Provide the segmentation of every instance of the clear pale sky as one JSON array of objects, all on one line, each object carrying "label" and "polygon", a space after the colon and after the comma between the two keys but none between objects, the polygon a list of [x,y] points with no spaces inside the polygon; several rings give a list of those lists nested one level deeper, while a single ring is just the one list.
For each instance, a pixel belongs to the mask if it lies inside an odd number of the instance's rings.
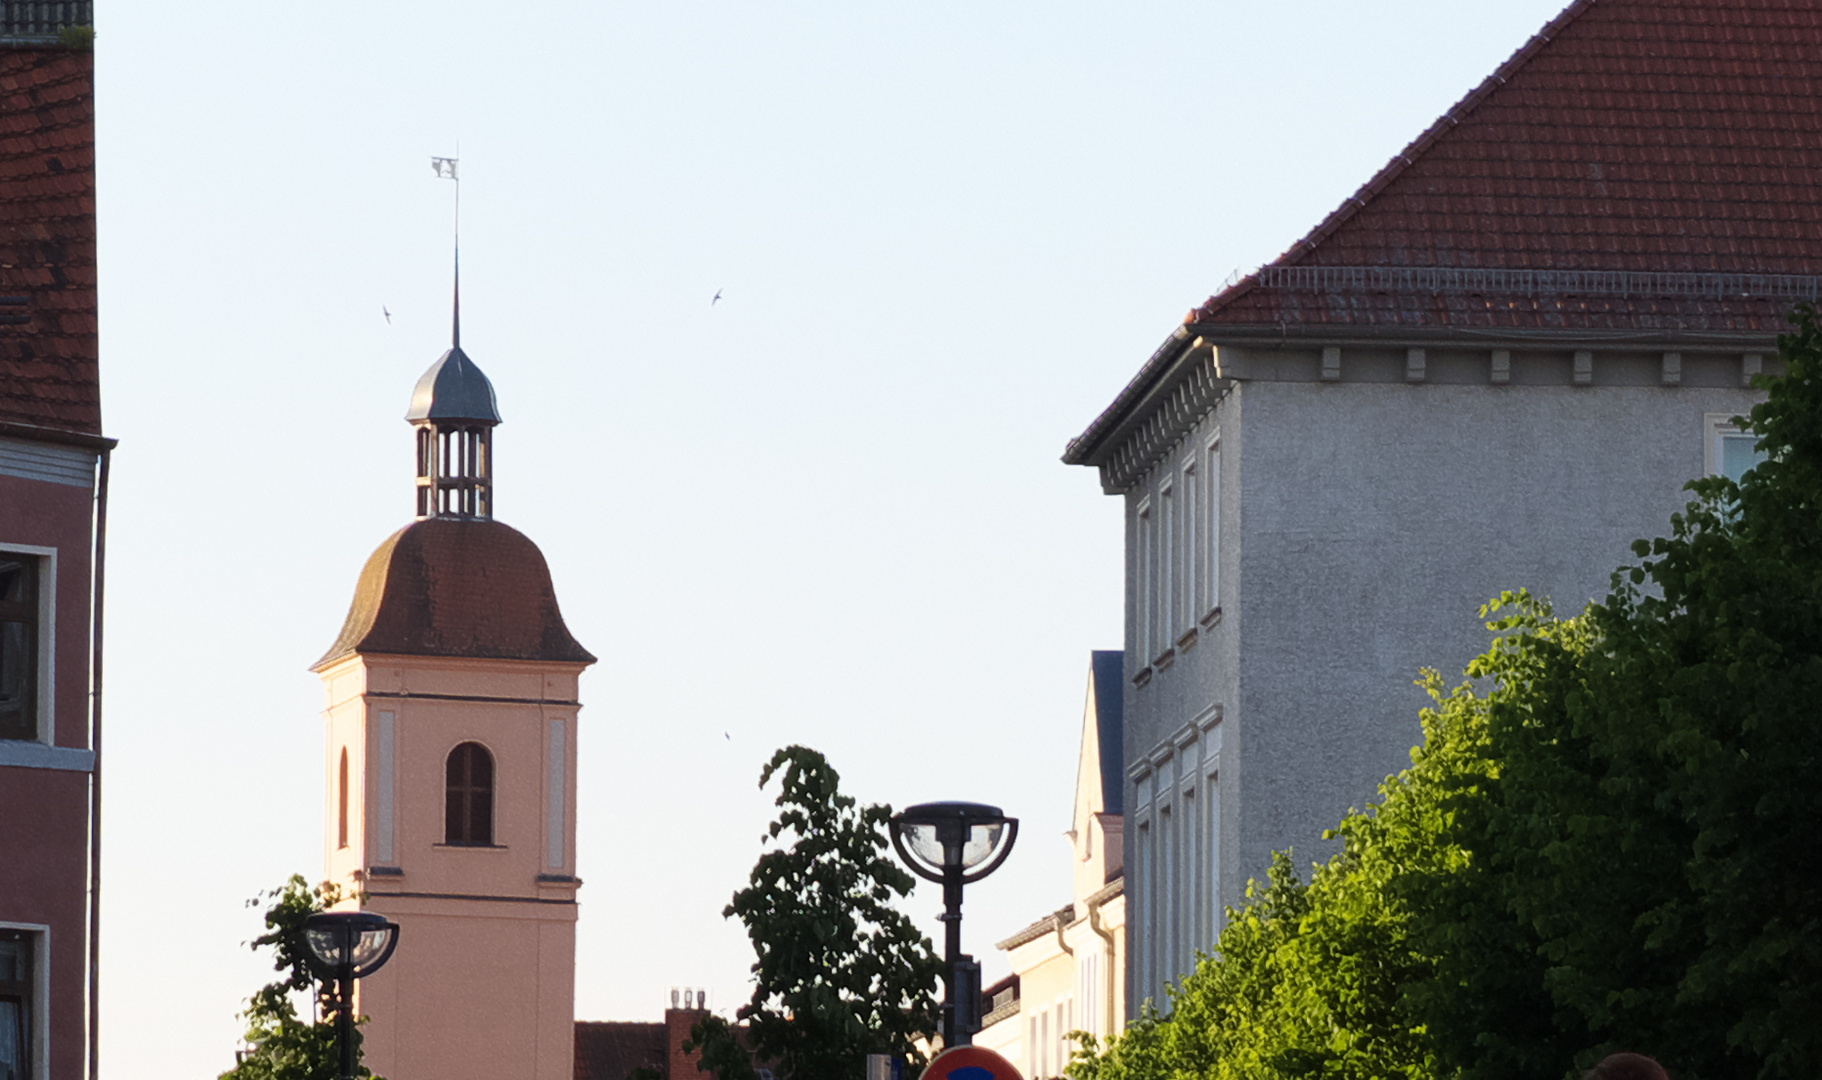
[{"label": "clear pale sky", "polygon": [[[1294,242],[1557,12],[1559,0],[1227,3],[479,3],[102,3],[97,46],[104,425],[117,438],[110,538],[102,1065],[114,1077],[208,1078],[233,1064],[242,1001],[270,972],[243,944],[260,930],[246,898],[297,871],[320,877],[324,773],[318,680],[306,670],[338,632],[361,562],[410,512],[409,390],[448,342],[450,185],[433,177],[427,157],[462,152],[465,347],[498,389],[498,515],[542,545],[572,632],[601,659],[582,686],[578,1018],[658,1019],[670,986],[703,986],[722,1010],[745,999],[749,946],[718,912],[751,867],[770,806],[755,778],[773,748],[799,741],[828,753],[852,795],[896,804],[950,797],[998,803],[1025,822],[1020,848],[999,875],[969,890],[964,936],[993,979],[1008,969],[991,944],[1069,899],[1067,829],[1089,650],[1120,647],[1120,503],[1057,458],[1195,303]],[[908,904],[934,938],[939,898],[923,891]]]}]

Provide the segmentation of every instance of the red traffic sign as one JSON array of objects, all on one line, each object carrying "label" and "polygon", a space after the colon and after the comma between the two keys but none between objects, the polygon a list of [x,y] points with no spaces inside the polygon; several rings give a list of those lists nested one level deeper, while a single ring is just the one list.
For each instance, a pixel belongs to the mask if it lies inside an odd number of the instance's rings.
[{"label": "red traffic sign", "polygon": [[923,1080],[1023,1080],[1018,1070],[1000,1054],[985,1048],[969,1045],[948,1049],[937,1055],[923,1074]]}]

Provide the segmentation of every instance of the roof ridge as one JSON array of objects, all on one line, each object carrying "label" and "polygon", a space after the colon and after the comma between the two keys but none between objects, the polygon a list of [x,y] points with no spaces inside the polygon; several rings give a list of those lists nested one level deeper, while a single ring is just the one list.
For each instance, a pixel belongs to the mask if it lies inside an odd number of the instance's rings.
[{"label": "roof ridge", "polygon": [[[1576,19],[1594,5],[1598,0],[1574,0],[1522,45],[1510,57],[1446,111],[1308,233],[1265,266],[1295,265],[1294,258],[1309,254],[1412,165],[1450,130],[1454,129]],[[1257,271],[1191,311],[1185,324],[1209,316],[1252,290]]]}]

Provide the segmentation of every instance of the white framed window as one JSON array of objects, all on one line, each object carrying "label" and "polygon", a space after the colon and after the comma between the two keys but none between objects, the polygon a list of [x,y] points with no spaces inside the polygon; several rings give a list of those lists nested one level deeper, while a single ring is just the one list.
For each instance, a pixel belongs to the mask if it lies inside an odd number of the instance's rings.
[{"label": "white framed window", "polygon": [[48,1076],[49,1008],[49,928],[44,925],[0,922],[0,1077],[17,1077],[21,1080],[43,1080]]},{"label": "white framed window", "polygon": [[1149,664],[1154,654],[1152,631],[1156,601],[1156,571],[1154,521],[1150,499],[1140,501],[1137,512],[1137,580],[1135,584],[1135,630],[1141,666]]},{"label": "white framed window", "polygon": [[1200,803],[1202,827],[1202,848],[1205,858],[1205,867],[1201,876],[1205,889],[1205,899],[1202,912],[1202,936],[1207,948],[1211,951],[1222,927],[1223,915],[1221,900],[1221,868],[1219,774],[1212,758],[1203,784],[1204,790]]},{"label": "white framed window", "polygon": [[1172,647],[1174,635],[1177,580],[1175,490],[1173,481],[1167,478],[1159,487],[1157,535],[1159,544],[1158,558],[1157,611],[1159,622],[1154,647],[1159,654]]},{"label": "white framed window", "polygon": [[1201,607],[1205,618],[1219,608],[1221,600],[1219,588],[1221,535],[1222,466],[1220,432],[1216,428],[1204,445],[1204,497],[1203,533],[1199,553],[1205,561]]},{"label": "white framed window", "polygon": [[1705,415],[1705,453],[1704,470],[1706,475],[1724,475],[1737,482],[1750,470],[1765,459],[1766,455],[1757,447],[1758,437],[1734,424],[1732,414],[1710,413]]},{"label": "white framed window", "polygon": [[1182,466],[1180,481],[1182,493],[1182,581],[1180,587],[1182,595],[1182,612],[1180,622],[1172,628],[1181,635],[1195,628],[1207,557],[1200,547],[1200,517],[1203,512],[1200,497],[1201,474],[1196,456],[1192,455]]},{"label": "white framed window", "polygon": [[1129,935],[1129,941],[1136,936],[1139,946],[1134,957],[1134,994],[1141,1002],[1150,996],[1155,970],[1153,959],[1156,935],[1152,930],[1152,914],[1156,907],[1151,824],[1150,820],[1141,820],[1138,824],[1134,855],[1133,879],[1137,887],[1132,921],[1138,933]]},{"label": "white framed window", "polygon": [[54,672],[56,548],[0,542],[0,740],[33,741],[53,746],[55,734]]}]

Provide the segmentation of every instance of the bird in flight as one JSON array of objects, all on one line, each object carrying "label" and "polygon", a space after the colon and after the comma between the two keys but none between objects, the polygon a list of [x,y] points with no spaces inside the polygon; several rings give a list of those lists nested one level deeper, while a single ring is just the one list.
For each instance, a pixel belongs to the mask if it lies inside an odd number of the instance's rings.
[{"label": "bird in flight", "polygon": [[383,304],[382,311],[388,324],[391,325],[392,317],[390,312]]},{"label": "bird in flight", "polygon": [[710,302],[713,307],[722,297],[722,290],[720,288]]}]

